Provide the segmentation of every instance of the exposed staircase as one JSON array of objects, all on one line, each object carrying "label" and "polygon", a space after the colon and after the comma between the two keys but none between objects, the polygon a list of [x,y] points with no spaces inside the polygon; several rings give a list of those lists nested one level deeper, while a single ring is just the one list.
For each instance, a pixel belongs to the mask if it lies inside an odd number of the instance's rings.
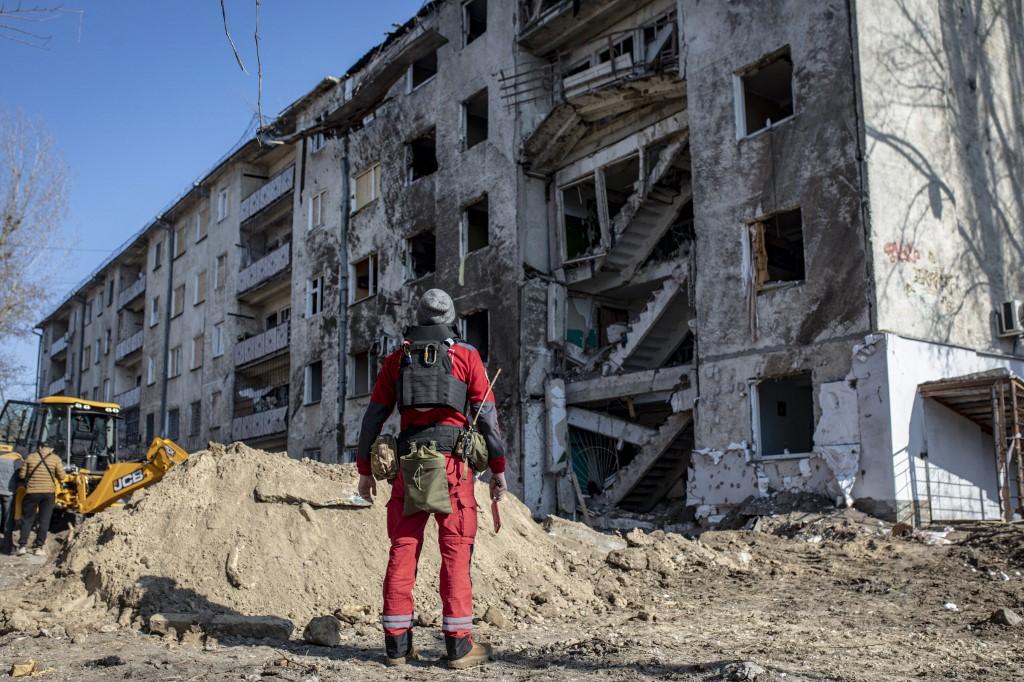
[{"label": "exposed staircase", "polygon": [[607,375],[620,372],[631,372],[660,367],[676,349],[687,332],[689,303],[683,285],[689,272],[685,264],[680,264],[656,291],[639,315],[631,321],[624,342],[613,350],[603,365],[603,374]]},{"label": "exposed staircase", "polygon": [[689,455],[692,450],[692,410],[672,414],[657,430],[654,436],[642,446],[633,460],[619,471],[618,478],[604,493],[605,500],[611,504],[645,512],[658,503],[684,473],[689,463]]}]

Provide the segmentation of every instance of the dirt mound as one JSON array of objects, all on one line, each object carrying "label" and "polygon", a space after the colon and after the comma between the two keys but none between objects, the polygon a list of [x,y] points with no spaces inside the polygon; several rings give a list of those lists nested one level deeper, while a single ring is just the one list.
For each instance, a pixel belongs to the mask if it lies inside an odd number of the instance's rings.
[{"label": "dirt mound", "polygon": [[[381,583],[389,545],[386,530],[386,484],[373,507],[352,506],[358,475],[353,465],[328,465],[271,454],[236,444],[199,452],[125,509],[109,511],[86,520],[59,557],[57,579],[63,579],[66,592],[84,587],[112,609],[127,609],[144,617],[156,612],[189,612],[288,617],[300,630],[311,618],[339,610],[375,621],[381,607]],[[480,617],[492,603],[511,615],[529,616],[545,603],[555,603],[565,611],[582,611],[597,600],[593,586],[576,571],[593,560],[582,550],[569,552],[532,520],[529,510],[513,497],[502,502],[503,531],[493,534],[486,485],[479,483],[476,491],[481,519],[473,561],[474,603]],[[435,523],[428,524],[416,592],[418,612],[427,624],[441,614],[437,588],[439,559]]]}]

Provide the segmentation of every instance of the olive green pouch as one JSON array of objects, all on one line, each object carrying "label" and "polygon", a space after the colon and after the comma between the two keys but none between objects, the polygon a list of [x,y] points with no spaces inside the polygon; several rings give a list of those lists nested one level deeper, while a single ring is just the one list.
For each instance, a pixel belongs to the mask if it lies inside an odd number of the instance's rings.
[{"label": "olive green pouch", "polygon": [[399,460],[404,484],[404,504],[403,515],[407,516],[422,511],[433,513],[450,514],[452,509],[447,477],[445,455],[438,450],[434,441],[429,444],[412,443],[408,453]]},{"label": "olive green pouch", "polygon": [[467,429],[460,434],[456,446],[456,451],[463,460],[475,473],[481,473],[487,469],[489,460],[486,442],[482,434],[474,429]]}]

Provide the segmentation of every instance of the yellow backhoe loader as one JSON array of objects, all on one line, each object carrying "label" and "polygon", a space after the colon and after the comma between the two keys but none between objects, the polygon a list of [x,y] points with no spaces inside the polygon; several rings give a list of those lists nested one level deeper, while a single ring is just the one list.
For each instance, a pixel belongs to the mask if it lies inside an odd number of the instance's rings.
[{"label": "yellow backhoe loader", "polygon": [[[154,438],[142,460],[118,456],[116,447],[118,424],[121,418],[119,405],[65,396],[50,396],[36,402],[8,401],[0,414],[0,457],[6,452],[16,451],[24,455],[38,448],[40,444],[51,446],[61,458],[68,476],[64,481],[56,482],[56,508],[70,513],[86,515],[102,511],[128,495],[159,481],[172,467],[187,460],[188,454],[173,441],[159,437]],[[20,518],[24,488],[19,488],[16,496],[15,518]]]}]

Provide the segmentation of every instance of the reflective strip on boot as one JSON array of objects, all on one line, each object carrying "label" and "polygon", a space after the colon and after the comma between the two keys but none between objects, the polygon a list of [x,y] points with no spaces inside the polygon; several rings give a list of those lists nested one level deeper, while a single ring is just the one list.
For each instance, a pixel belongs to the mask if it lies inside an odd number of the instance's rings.
[{"label": "reflective strip on boot", "polygon": [[413,624],[414,618],[414,614],[409,614],[405,615],[382,615],[382,622],[385,629],[400,629],[411,628]]},{"label": "reflective strip on boot", "polygon": [[442,631],[461,631],[473,629],[473,616],[457,617],[443,616]]}]

